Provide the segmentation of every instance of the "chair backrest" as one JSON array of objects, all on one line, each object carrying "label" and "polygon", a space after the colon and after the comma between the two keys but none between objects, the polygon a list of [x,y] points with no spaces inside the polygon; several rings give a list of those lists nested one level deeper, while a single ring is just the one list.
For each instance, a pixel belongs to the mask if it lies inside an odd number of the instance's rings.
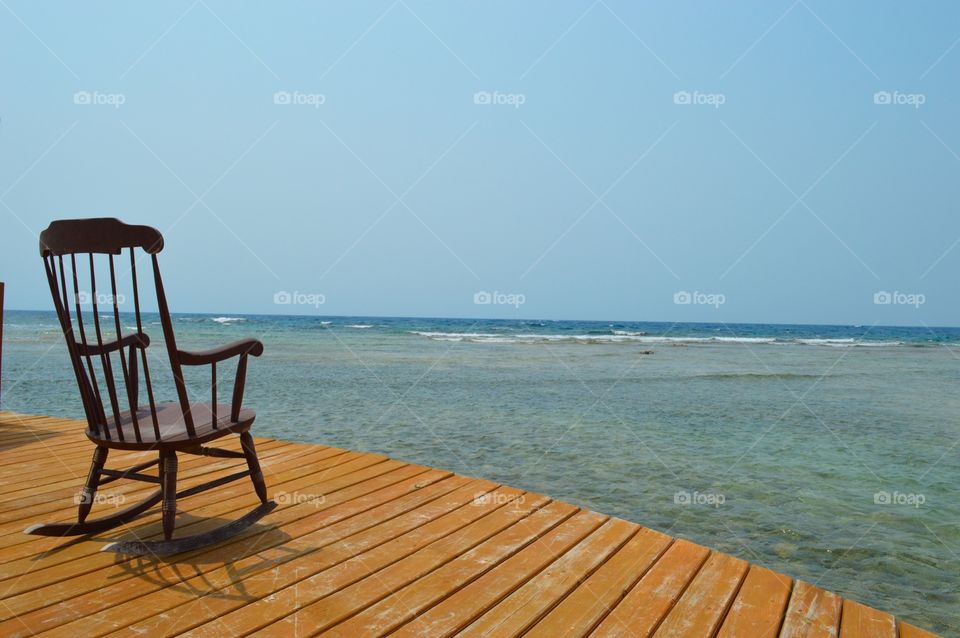
[{"label": "chair backrest", "polygon": [[[178,358],[173,328],[162,283],[157,256],[163,247],[163,238],[157,230],[147,226],[129,225],[112,218],[53,221],[40,235],[40,250],[54,304],[68,348],[90,430],[99,437],[114,440],[129,440],[130,433],[121,427],[121,413],[129,409],[135,440],[140,443],[145,428],[152,428],[154,436],[147,439],[160,440],[160,429],[147,355],[150,340],[144,331],[137,271],[138,260],[148,254],[151,259],[157,308],[176,389],[188,434],[194,437],[195,431],[185,384]],[[128,306],[124,295],[117,291],[132,289],[133,316],[135,333],[124,336],[122,328],[131,321],[129,316],[121,318],[120,305]],[[99,293],[97,286],[97,263],[101,266],[101,281],[106,281],[102,268],[109,271],[109,290]],[[138,369],[141,365],[148,403],[142,411],[138,405],[141,380]],[[102,306],[109,306],[113,312],[101,317]],[[125,251],[129,253],[129,266],[122,257]],[[119,366],[114,366],[114,355],[118,358]]]}]

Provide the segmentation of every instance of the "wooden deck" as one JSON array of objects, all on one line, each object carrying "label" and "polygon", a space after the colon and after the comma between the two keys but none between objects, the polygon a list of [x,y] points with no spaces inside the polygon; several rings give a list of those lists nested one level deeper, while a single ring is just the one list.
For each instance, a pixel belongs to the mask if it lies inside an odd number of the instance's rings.
[{"label": "wooden deck", "polygon": [[[528,492],[372,454],[265,439],[257,443],[271,494],[282,506],[230,543],[168,559],[131,559],[98,550],[109,540],[160,537],[160,514],[155,510],[127,528],[93,538],[72,540],[27,536],[21,530],[34,523],[73,518],[73,498],[85,477],[92,449],[77,421],[5,414],[0,422],[0,636],[53,635],[70,636],[305,636],[318,634],[346,636],[615,636],[826,637],[917,638],[933,636],[886,614],[736,558],[623,521]],[[258,502],[247,480],[182,500],[176,533],[195,533],[242,515]],[[181,461],[181,485],[235,471],[237,460],[187,457]],[[154,486],[117,482],[105,487],[100,511],[132,502]],[[109,465],[133,454],[112,454]]]}]

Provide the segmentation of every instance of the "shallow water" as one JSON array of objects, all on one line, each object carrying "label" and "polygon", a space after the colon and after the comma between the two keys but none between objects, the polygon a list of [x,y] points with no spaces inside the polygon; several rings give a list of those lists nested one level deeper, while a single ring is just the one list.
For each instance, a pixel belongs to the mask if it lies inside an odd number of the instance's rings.
[{"label": "shallow water", "polygon": [[[397,458],[500,481],[615,515],[728,552],[891,612],[922,627],[953,635],[960,633],[960,503],[956,491],[960,474],[960,329],[947,329],[462,320],[178,315],[176,321],[180,347],[206,347],[244,336],[258,336],[267,344],[264,356],[251,363],[245,403],[258,411],[257,434],[386,453]],[[53,313],[8,312],[4,336],[3,407],[8,410],[78,417],[83,413]],[[163,376],[161,334],[153,319],[144,326],[157,345],[152,362],[155,377]],[[209,394],[206,370],[190,380],[198,398]]]}]

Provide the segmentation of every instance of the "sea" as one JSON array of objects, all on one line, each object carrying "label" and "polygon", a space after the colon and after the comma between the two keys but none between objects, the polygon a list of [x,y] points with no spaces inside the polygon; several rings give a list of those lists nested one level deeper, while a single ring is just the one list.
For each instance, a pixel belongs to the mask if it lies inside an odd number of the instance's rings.
[{"label": "sea", "polygon": [[[180,349],[207,348],[250,335],[264,341],[264,355],[250,363],[244,404],[257,412],[256,435],[384,453],[395,458],[501,482],[632,521],[752,561],[895,614],[913,624],[949,635],[960,635],[960,328],[526,320],[177,314],[174,323]],[[82,408],[61,332],[53,312],[7,311],[3,334],[2,409],[19,412],[82,418]],[[153,338],[151,370],[162,397],[173,397],[158,318],[146,316],[145,331]],[[209,400],[207,370],[188,378],[195,400]],[[222,401],[229,402],[229,384],[224,382]]]}]

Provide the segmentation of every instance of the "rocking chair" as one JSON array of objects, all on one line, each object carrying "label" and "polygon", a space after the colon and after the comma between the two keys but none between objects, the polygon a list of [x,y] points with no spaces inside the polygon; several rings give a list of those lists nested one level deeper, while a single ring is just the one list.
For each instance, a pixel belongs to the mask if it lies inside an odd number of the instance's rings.
[{"label": "rocking chair", "polygon": [[[79,509],[76,522],[33,525],[25,533],[50,536],[70,536],[95,534],[128,522],[162,501],[163,541],[122,541],[109,544],[102,549],[132,555],[148,554],[165,555],[195,549],[235,536],[277,506],[269,499],[250,431],[256,413],[242,406],[248,356],[261,356],[264,346],[256,339],[240,340],[219,348],[195,352],[178,350],[156,255],[163,249],[163,236],[152,227],[128,225],[114,218],[53,221],[40,236],[40,253],[81,396],[87,423],[86,436],[96,445],[86,483],[78,497]],[[177,500],[249,476],[261,504],[239,519],[204,533],[173,539]],[[146,353],[151,341],[144,331],[137,279],[138,248],[151,258],[158,313],[177,397],[173,402],[156,402]],[[178,453],[246,459],[247,469],[177,492]],[[145,499],[111,515],[88,520],[98,487],[122,478],[156,484],[160,488]],[[211,365],[211,402],[198,404],[189,400],[181,366]],[[114,258],[129,250],[129,274],[132,291],[133,315],[121,317],[118,299],[118,269]],[[231,405],[217,403],[217,363],[238,357]],[[157,453],[157,457],[124,470],[105,469],[110,449]],[[232,434],[239,434],[242,452],[206,447],[202,444]],[[109,264],[110,289],[106,294],[97,292],[95,261]],[[112,306],[112,325],[102,326],[99,301]],[[139,404],[141,384],[146,389],[147,405]],[[123,337],[122,324],[137,331]],[[157,464],[156,477],[144,472]],[[90,289],[81,293],[80,278]]]}]

